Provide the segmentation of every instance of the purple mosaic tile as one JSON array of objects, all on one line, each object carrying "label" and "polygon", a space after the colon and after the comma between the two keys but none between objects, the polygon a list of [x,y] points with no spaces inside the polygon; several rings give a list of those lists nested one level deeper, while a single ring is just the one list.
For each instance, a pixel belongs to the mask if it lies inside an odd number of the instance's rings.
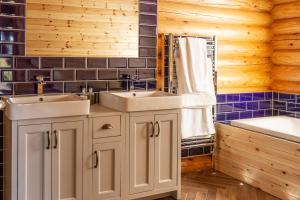
[{"label": "purple mosaic tile", "polygon": [[138,69],[138,75],[139,79],[155,79],[155,75],[156,71],[155,69]]},{"label": "purple mosaic tile", "polygon": [[33,83],[15,83],[14,86],[14,94],[17,95],[21,95],[32,94],[36,93],[35,84]]},{"label": "purple mosaic tile", "polygon": [[253,94],[251,93],[243,93],[245,94],[240,94],[240,101],[252,101],[253,99]]},{"label": "purple mosaic tile", "polygon": [[259,104],[259,109],[271,109],[272,108],[272,104],[271,101],[260,101]]},{"label": "purple mosaic tile", "polygon": [[233,120],[240,119],[240,115],[239,112],[233,112],[229,113],[226,113],[226,120],[229,121]]},{"label": "purple mosaic tile", "polygon": [[85,68],[86,62],[86,58],[81,58],[69,57],[68,59],[68,57],[64,59],[64,67],[67,68]]},{"label": "purple mosaic tile", "polygon": [[156,26],[141,26],[140,24],[139,29],[139,34],[142,36],[156,36],[157,34],[157,30]]},{"label": "purple mosaic tile", "polygon": [[265,95],[265,99],[268,100],[272,100],[273,98],[273,93],[271,92],[266,92]]},{"label": "purple mosaic tile", "polygon": [[127,59],[125,58],[110,58],[108,62],[108,67],[111,68],[126,68],[127,66]]},{"label": "purple mosaic tile", "polygon": [[64,92],[67,93],[81,93],[82,89],[85,88],[86,88],[86,82],[80,82],[76,81],[78,82],[65,82],[64,85]]},{"label": "purple mosaic tile", "polygon": [[70,81],[74,80],[75,75],[75,71],[73,70],[54,70],[53,73],[53,80],[56,81]]},{"label": "purple mosaic tile", "polygon": [[227,112],[232,112],[233,110],[233,104],[231,103],[227,103],[223,104],[219,104],[217,107],[217,109],[218,113]]},{"label": "purple mosaic tile", "polygon": [[48,83],[44,85],[44,92],[45,94],[56,93],[63,93],[63,82],[46,82]]},{"label": "purple mosaic tile", "polygon": [[156,47],[157,43],[156,42],[156,37],[140,37],[139,40],[139,44],[140,46],[151,47]]},{"label": "purple mosaic tile", "polygon": [[240,95],[238,94],[227,94],[226,97],[226,101],[229,102],[238,102],[240,99]]},{"label": "purple mosaic tile", "polygon": [[154,27],[157,23],[157,17],[156,15],[152,15],[140,14],[139,17],[140,24],[145,25],[154,25]]},{"label": "purple mosaic tile", "polygon": [[254,119],[256,117],[265,117],[265,111],[263,110],[257,110],[259,111],[254,111],[253,114]]},{"label": "purple mosaic tile", "polygon": [[142,58],[129,58],[128,60],[128,64],[129,66],[127,67],[134,68],[146,68],[146,59]]},{"label": "purple mosaic tile", "polygon": [[220,103],[225,103],[226,101],[226,94],[218,94],[217,97],[217,102]]},{"label": "purple mosaic tile", "polygon": [[233,105],[234,109],[232,110],[237,111],[246,111],[246,103],[244,102],[240,102],[242,103],[234,103]]},{"label": "purple mosaic tile", "polygon": [[76,80],[97,80],[97,70],[76,70]]},{"label": "purple mosaic tile", "polygon": [[114,80],[118,79],[118,70],[116,69],[99,69],[98,72],[98,79],[101,80]]},{"label": "purple mosaic tile", "polygon": [[20,69],[34,69],[39,68],[39,58],[37,57],[17,57],[15,63],[15,68]]},{"label": "purple mosaic tile", "polygon": [[287,102],[283,102],[275,101],[273,103],[273,108],[276,109],[281,110],[279,109],[286,110],[287,106]]},{"label": "purple mosaic tile", "polygon": [[41,68],[62,68],[63,66],[63,58],[61,57],[42,57],[41,60]]},{"label": "purple mosaic tile", "polygon": [[152,48],[140,47],[139,50],[139,56],[142,57],[156,57],[156,48]]},{"label": "purple mosaic tile", "polygon": [[251,111],[248,111],[244,112],[240,112],[240,119],[245,119],[254,117],[253,116],[253,112]]},{"label": "purple mosaic tile", "polygon": [[221,114],[217,114],[217,121],[226,121],[226,114],[222,113]]},{"label": "purple mosaic tile", "polygon": [[107,68],[107,59],[105,58],[87,58],[87,67],[90,68]]},{"label": "purple mosaic tile", "polygon": [[258,110],[258,102],[247,102],[247,110]]},{"label": "purple mosaic tile", "polygon": [[254,101],[261,100],[265,100],[265,93],[263,92],[259,92],[257,93],[253,93],[253,99]]},{"label": "purple mosaic tile", "polygon": [[139,7],[140,12],[152,13],[156,13],[157,11],[157,5],[153,4],[146,4],[140,3],[140,9]]},{"label": "purple mosaic tile", "polygon": [[[147,68],[156,68],[156,59],[154,58],[147,58]],[[300,97],[299,98],[300,100]]]}]

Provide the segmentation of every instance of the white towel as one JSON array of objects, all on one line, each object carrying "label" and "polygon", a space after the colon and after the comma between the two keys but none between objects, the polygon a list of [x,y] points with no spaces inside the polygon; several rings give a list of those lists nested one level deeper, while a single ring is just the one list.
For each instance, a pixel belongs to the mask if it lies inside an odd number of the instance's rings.
[{"label": "white towel", "polygon": [[216,104],[215,91],[213,81],[212,64],[211,60],[207,58],[207,47],[205,39],[195,38],[179,38],[179,48],[176,52],[175,58],[176,62],[176,67],[178,82],[178,92],[182,97],[182,105],[183,109],[181,110],[182,120],[181,126],[182,138],[186,138],[195,136],[211,134],[215,133],[213,122],[212,110],[212,106]]}]

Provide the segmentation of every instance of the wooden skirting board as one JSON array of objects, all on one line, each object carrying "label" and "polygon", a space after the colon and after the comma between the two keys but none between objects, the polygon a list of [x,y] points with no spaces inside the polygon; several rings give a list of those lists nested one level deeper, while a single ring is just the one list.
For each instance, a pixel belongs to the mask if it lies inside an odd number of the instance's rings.
[{"label": "wooden skirting board", "polygon": [[293,200],[300,199],[300,144],[251,131],[223,124],[216,124],[217,136],[217,145],[215,159],[215,169],[263,190],[271,194],[280,198]]}]

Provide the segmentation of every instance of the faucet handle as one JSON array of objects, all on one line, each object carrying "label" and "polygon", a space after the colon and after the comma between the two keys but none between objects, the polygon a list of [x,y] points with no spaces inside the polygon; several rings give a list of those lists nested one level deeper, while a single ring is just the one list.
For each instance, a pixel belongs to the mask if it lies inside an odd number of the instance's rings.
[{"label": "faucet handle", "polygon": [[44,81],[44,76],[42,75],[37,75],[36,78],[37,81],[41,83],[45,82]]}]

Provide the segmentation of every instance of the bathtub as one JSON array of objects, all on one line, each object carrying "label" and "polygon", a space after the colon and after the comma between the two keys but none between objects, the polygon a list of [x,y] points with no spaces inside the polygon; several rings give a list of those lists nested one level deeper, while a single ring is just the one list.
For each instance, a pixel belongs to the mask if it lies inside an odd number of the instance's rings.
[{"label": "bathtub", "polygon": [[275,116],[273,117],[266,117],[249,119],[235,120],[230,124],[216,123],[216,146],[214,154],[214,165],[215,169],[235,178],[241,181],[249,184],[273,195],[281,199],[290,200],[300,200],[300,119],[284,116]]},{"label": "bathtub", "polygon": [[247,119],[235,120],[231,121],[231,125],[234,126],[245,129],[262,133],[268,135],[288,140],[295,142],[300,143],[300,119],[286,116],[275,116],[271,117],[267,117],[255,118]]}]

